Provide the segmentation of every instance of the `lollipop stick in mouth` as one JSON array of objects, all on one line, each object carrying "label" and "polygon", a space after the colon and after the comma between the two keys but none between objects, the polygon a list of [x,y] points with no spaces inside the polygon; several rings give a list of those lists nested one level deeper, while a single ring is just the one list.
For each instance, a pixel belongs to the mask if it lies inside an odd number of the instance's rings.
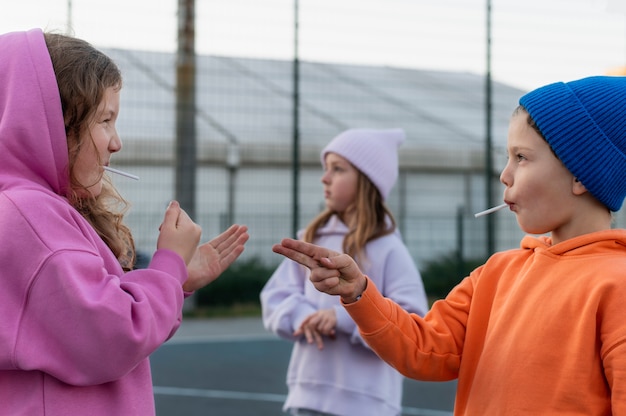
[{"label": "lollipop stick in mouth", "polygon": [[104,170],[124,176],[135,180],[139,180],[139,177],[133,174],[128,173],[111,167],[109,166],[103,166]]},{"label": "lollipop stick in mouth", "polygon": [[500,205],[499,205],[480,212],[474,214],[475,218],[481,217],[482,216],[487,215],[500,210],[507,207],[509,205],[505,203]]}]

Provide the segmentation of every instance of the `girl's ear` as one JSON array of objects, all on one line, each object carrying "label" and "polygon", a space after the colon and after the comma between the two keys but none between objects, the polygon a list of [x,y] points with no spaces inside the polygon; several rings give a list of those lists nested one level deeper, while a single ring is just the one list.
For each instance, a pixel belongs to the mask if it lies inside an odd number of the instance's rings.
[{"label": "girl's ear", "polygon": [[578,179],[574,177],[573,179],[572,186],[572,191],[574,195],[582,195],[588,192],[585,186]]}]

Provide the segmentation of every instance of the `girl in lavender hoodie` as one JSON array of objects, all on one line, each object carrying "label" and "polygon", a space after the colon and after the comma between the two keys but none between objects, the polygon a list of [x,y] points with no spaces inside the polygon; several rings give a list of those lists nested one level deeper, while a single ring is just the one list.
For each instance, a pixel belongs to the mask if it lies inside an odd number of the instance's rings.
[{"label": "girl in lavender hoodie", "polygon": [[[284,338],[295,341],[287,376],[289,393],[283,409],[293,415],[394,416],[401,414],[402,386],[403,377],[377,357],[363,341],[354,322],[347,314],[337,298],[317,291],[308,279],[308,269],[286,258],[280,265],[261,292],[263,319],[266,328]],[[338,251],[352,254],[388,297],[393,299],[409,311],[424,315],[427,310],[427,302],[421,277],[409,253],[396,230],[394,218],[384,203],[398,176],[398,148],[405,138],[403,130],[352,129],[340,134],[323,149],[321,157],[325,171],[322,177],[326,208],[304,231],[301,239]]]},{"label": "girl in lavender hoodie", "polygon": [[147,269],[133,270],[135,251],[132,235],[122,221],[125,204],[103,172],[122,145],[114,124],[119,114],[119,97],[122,81],[118,67],[107,57],[80,39],[34,30],[0,35],[0,237],[0,282],[0,415],[153,415],[155,411],[148,356],[173,335],[180,323],[184,296],[212,281],[239,256],[248,237],[246,227],[236,225],[209,242],[198,246],[201,230],[174,201],[168,206],[159,233],[157,248]]}]

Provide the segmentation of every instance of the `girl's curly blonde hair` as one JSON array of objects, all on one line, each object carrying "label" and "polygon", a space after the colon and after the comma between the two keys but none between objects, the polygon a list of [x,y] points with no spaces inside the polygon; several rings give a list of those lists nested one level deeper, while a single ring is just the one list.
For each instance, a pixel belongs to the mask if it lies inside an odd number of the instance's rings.
[{"label": "girl's curly blonde hair", "polygon": [[125,271],[133,268],[136,255],[134,243],[130,230],[123,222],[124,215],[130,206],[120,195],[105,175],[102,192],[96,197],[83,197],[90,194],[76,178],[73,168],[82,145],[81,140],[91,135],[80,134],[87,131],[107,88],[122,89],[122,78],[120,70],[110,58],[85,41],[70,36],[53,33],[44,33],[45,40],[51,59],[60,93],[65,127],[68,143],[70,190],[67,197],[70,202],[92,226],[118,259]]}]

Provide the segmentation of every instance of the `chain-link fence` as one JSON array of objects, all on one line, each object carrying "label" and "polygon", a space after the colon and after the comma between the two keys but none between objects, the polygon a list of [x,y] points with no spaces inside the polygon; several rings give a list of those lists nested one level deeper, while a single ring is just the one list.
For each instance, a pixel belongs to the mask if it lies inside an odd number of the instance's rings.
[{"label": "chain-link fence", "polygon": [[[626,16],[617,3],[588,0],[547,1],[406,0],[314,1],[274,0],[195,1],[195,185],[195,218],[203,227],[206,240],[235,222],[249,225],[251,238],[243,258],[255,256],[270,264],[280,261],[269,248],[283,236],[292,236],[294,222],[303,228],[323,206],[319,150],[338,133],[350,127],[402,127],[408,135],[401,152],[401,176],[388,201],[410,250],[418,264],[460,250],[464,257],[483,257],[486,253],[486,218],[474,219],[473,213],[487,208],[485,164],[487,128],[486,84],[488,68],[492,83],[493,203],[502,199],[497,175],[505,161],[504,149],[509,116],[523,93],[544,83],[618,71],[625,61]],[[177,94],[177,2],[146,2],[25,1],[30,16],[7,10],[12,20],[2,23],[8,31],[33,27],[62,30],[69,20],[76,34],[104,49],[121,67],[124,77],[119,128],[125,148],[112,163],[140,176],[139,183],[119,177],[113,179],[133,206],[128,218],[141,251],[152,253],[165,206],[176,194]],[[512,214],[501,212],[496,215],[495,248],[517,247],[521,235]],[[298,139],[298,166],[294,166],[294,138]]]}]

